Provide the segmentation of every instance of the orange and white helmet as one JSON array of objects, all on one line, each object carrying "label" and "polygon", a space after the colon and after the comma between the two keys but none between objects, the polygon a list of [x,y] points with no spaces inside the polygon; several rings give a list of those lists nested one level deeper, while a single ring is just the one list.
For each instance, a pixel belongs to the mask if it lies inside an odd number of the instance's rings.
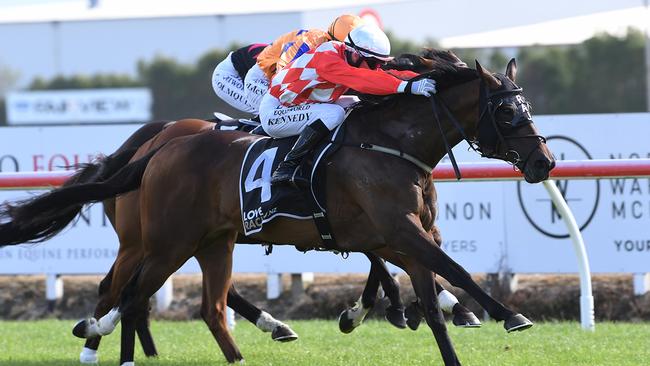
[{"label": "orange and white helmet", "polygon": [[330,25],[327,32],[330,38],[335,41],[344,42],[350,31],[359,26],[365,23],[363,21],[359,16],[349,14],[345,14],[336,18]]},{"label": "orange and white helmet", "polygon": [[394,58],[390,56],[390,41],[386,35],[378,26],[371,24],[363,24],[353,29],[348,35],[344,43],[365,58],[374,58],[383,61],[389,61]]}]

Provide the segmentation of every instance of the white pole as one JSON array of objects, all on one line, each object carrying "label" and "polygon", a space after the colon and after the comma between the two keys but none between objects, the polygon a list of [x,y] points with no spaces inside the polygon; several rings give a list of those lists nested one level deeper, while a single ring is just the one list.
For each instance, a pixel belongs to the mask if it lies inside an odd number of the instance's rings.
[{"label": "white pole", "polygon": [[46,275],[46,300],[51,301],[55,301],[61,299],[63,295],[63,281],[58,274],[53,274],[51,273]]},{"label": "white pole", "polygon": [[646,98],[646,111],[650,111],[650,3],[648,0],[644,0],[643,2],[645,6],[645,26],[643,30],[643,33],[645,37],[645,60]]},{"label": "white pole", "polygon": [[553,180],[547,180],[543,182],[552,200],[562,217],[569,231],[578,262],[581,292],[580,300],[581,316],[581,323],[583,330],[595,331],[594,308],[594,301],[592,291],[590,268],[588,259],[583,239],[581,235],[580,230],[570,209],[560,191]]},{"label": "white pole", "polygon": [[155,293],[156,299],[156,308],[157,312],[162,312],[168,309],[173,299],[173,281],[171,275],[165,282],[161,288]]}]

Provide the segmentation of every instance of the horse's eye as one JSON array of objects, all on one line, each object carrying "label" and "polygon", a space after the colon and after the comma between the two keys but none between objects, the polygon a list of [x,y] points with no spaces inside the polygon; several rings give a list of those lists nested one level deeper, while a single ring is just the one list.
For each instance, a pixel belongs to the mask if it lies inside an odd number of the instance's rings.
[{"label": "horse's eye", "polygon": [[515,113],[515,109],[511,106],[504,106],[500,108],[499,108],[497,112],[497,119],[500,121],[505,122],[509,122],[513,120]]}]

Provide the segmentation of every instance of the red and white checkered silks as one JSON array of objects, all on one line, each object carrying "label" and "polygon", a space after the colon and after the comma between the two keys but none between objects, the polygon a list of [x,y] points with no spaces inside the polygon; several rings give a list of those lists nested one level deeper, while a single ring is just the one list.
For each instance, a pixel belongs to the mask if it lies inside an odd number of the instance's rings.
[{"label": "red and white checkered silks", "polygon": [[[396,77],[381,70],[373,70],[351,66],[347,63],[344,51],[347,47],[342,43],[333,41],[321,44],[318,48],[302,55],[290,63],[273,77],[270,88],[269,93],[277,98],[285,106],[297,105],[305,103],[333,103],[350,88],[362,93],[377,95],[385,95],[397,93],[398,87],[402,81]],[[416,73],[399,73],[411,78]]]}]

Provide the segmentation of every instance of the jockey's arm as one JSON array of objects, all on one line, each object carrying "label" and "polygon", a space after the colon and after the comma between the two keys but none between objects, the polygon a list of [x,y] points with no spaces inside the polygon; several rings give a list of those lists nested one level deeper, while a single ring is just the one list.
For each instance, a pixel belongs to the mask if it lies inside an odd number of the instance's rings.
[{"label": "jockey's arm", "polygon": [[348,87],[361,93],[377,95],[387,95],[403,92],[407,82],[400,79],[382,70],[373,70],[355,67],[351,66],[337,54],[333,53],[323,53],[318,55],[319,59],[316,66],[317,72],[322,78],[330,82]]}]

